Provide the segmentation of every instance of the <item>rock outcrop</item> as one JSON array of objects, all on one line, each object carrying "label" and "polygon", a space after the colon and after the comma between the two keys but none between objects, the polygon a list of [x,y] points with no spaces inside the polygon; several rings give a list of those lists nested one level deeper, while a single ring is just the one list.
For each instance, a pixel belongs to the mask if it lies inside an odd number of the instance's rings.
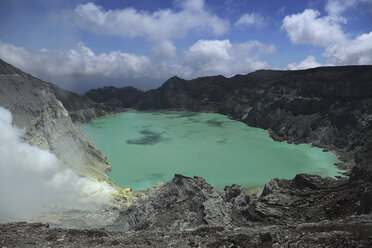
[{"label": "rock outcrop", "polygon": [[296,223],[314,223],[327,220],[337,220],[347,218],[355,214],[371,214],[371,192],[372,182],[357,182],[352,179],[344,178],[337,180],[329,178],[323,178],[313,175],[299,174],[293,180],[279,179],[273,179],[267,183],[262,193],[257,193],[249,196],[239,185],[226,186],[223,190],[215,189],[202,178],[198,177],[191,178],[177,175],[170,181],[141,192],[134,192],[135,200],[131,206],[121,210],[121,214],[114,225],[109,228],[114,230],[127,231],[135,230],[140,231],[174,231],[194,229],[206,227],[233,228],[256,224],[286,225]]},{"label": "rock outcrop", "polygon": [[95,102],[89,98],[85,96],[81,96],[72,92],[64,90],[55,85],[51,84],[50,86],[58,100],[61,101],[64,107],[68,112],[71,119],[74,124],[79,124],[84,123],[105,115],[111,114],[110,110],[106,107],[101,104]]},{"label": "rock outcrop", "polygon": [[176,231],[199,227],[232,227],[242,222],[239,210],[243,207],[248,205],[249,201],[249,197],[241,187],[237,185],[220,190],[214,188],[205,181],[205,179],[198,177],[191,178],[176,174],[173,180],[154,187],[144,192],[135,193],[135,198],[138,193],[138,199],[129,208],[122,211],[115,225],[110,227],[116,230],[161,230]]},{"label": "rock outcrop", "polygon": [[[75,101],[79,101],[81,105],[79,106],[84,106],[84,102],[80,101],[81,97],[58,88],[31,76],[8,64],[0,59],[0,106],[10,110],[13,116],[13,124],[21,128],[26,128],[24,140],[31,144],[50,151],[58,157],[64,167],[73,169],[78,175],[87,176],[92,176],[104,180],[108,180],[108,173],[111,168],[109,161],[106,158],[94,145],[72,122],[69,113],[57,96],[62,95],[76,97]],[[72,102],[65,98],[63,101],[71,110]]]}]

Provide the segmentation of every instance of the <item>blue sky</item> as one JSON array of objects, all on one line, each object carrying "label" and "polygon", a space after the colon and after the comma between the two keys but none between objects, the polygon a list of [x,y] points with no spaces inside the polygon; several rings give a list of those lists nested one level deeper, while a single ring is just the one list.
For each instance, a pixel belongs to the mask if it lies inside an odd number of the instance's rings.
[{"label": "blue sky", "polygon": [[0,58],[44,80],[52,82],[66,89],[82,93],[89,89],[106,85],[114,85],[118,87],[130,85],[144,89],[158,87],[168,78],[174,75],[188,79],[200,76],[221,74],[228,77],[238,73],[245,74],[258,69],[302,69],[328,65],[372,64],[372,0],[311,0],[305,1],[285,0],[168,0],[152,1],[148,0],[94,1],[73,0],[67,1],[33,0],[0,0]]}]

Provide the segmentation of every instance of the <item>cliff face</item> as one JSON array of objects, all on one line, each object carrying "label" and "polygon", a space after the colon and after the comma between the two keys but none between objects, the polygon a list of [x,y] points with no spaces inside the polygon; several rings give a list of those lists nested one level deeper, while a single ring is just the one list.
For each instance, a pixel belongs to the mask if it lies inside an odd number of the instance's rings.
[{"label": "cliff face", "polygon": [[[92,176],[104,180],[108,180],[108,173],[111,167],[108,161],[105,157],[93,144],[72,122],[68,112],[61,101],[56,96],[62,94],[74,97],[74,94],[58,88],[31,76],[8,64],[0,59],[0,106],[10,110],[13,116],[13,124],[19,127],[27,129],[23,139],[31,144],[50,151],[56,155],[62,163],[63,166],[73,169],[77,174],[85,176]],[[76,97],[78,101],[81,97]],[[84,101],[79,101],[82,105]]]},{"label": "cliff face", "polygon": [[55,85],[50,84],[50,86],[57,99],[61,101],[63,105],[68,112],[71,119],[74,124],[80,124],[86,122],[111,113],[109,108],[99,103],[97,103],[85,96],[81,96],[75,93],[68,91],[62,89]]}]

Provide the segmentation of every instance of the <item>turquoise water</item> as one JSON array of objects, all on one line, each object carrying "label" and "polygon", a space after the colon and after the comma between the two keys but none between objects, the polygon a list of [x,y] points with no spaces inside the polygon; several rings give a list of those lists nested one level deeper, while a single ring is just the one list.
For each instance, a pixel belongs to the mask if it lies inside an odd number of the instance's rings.
[{"label": "turquoise water", "polygon": [[297,173],[306,173],[324,176],[333,176],[338,175],[340,171],[333,164],[339,161],[334,154],[305,144],[296,145],[273,141],[263,129],[250,127],[240,122],[231,120],[222,115],[201,113],[160,111],[148,112],[131,111],[101,118],[82,125],[81,129],[108,158],[113,166],[110,175],[111,180],[122,187],[130,187],[134,189],[145,189],[158,183],[168,181],[177,173],[189,176],[197,175],[205,178],[209,183],[218,188],[233,184],[240,184],[247,188],[253,188],[262,186],[274,177],[292,179]]}]

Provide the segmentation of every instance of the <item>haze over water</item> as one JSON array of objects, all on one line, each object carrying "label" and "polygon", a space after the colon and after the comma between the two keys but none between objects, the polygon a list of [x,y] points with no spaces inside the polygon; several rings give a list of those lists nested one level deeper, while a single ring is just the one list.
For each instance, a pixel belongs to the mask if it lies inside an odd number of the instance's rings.
[{"label": "haze over water", "polygon": [[175,173],[191,176],[197,175],[205,178],[207,182],[218,188],[233,184],[240,184],[247,188],[261,187],[274,177],[292,179],[296,174],[303,173],[315,174],[323,176],[334,176],[339,175],[340,170],[333,165],[340,160],[332,153],[323,151],[305,144],[297,145],[273,141],[267,134],[265,130],[248,126],[243,123],[229,119],[225,116],[217,114],[196,113],[190,112],[157,111],[147,112],[131,111],[97,119],[79,127],[108,158],[112,165],[110,179],[122,187],[130,187],[134,189],[146,189],[160,182],[164,182],[172,179]]}]

